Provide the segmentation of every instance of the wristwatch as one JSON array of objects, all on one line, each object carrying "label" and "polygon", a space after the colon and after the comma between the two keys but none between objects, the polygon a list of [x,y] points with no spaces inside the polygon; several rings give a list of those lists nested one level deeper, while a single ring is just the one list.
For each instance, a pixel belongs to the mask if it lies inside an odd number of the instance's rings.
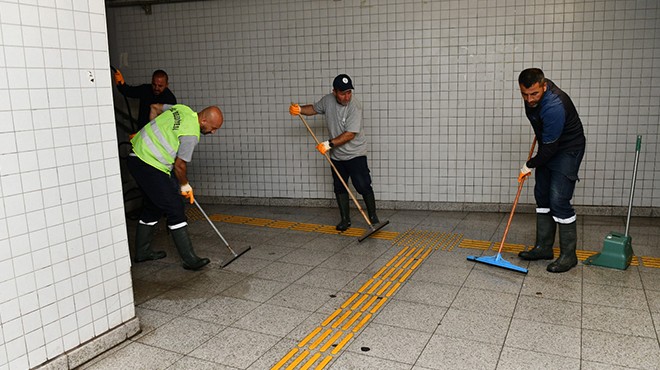
[{"label": "wristwatch", "polygon": [[333,139],[329,139],[328,141],[330,149],[331,148],[335,147],[334,146],[333,142],[331,140]]}]

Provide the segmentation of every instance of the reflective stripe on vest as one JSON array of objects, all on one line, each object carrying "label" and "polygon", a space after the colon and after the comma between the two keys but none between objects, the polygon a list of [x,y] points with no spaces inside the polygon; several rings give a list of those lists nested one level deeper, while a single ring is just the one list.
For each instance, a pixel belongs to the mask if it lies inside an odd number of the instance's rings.
[{"label": "reflective stripe on vest", "polygon": [[168,174],[172,171],[180,143],[179,136],[195,136],[199,141],[200,133],[200,128],[197,114],[187,106],[178,104],[172,107],[145,126],[138,133],[131,141],[134,153],[143,161],[151,166]]}]

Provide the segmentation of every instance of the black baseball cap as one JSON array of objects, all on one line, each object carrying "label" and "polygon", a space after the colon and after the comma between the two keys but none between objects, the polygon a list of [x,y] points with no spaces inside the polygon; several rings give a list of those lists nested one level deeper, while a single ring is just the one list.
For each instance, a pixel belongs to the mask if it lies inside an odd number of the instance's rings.
[{"label": "black baseball cap", "polygon": [[333,82],[333,87],[335,90],[343,92],[343,91],[350,90],[354,89],[351,78],[346,74],[341,74],[337,76],[336,76]]}]

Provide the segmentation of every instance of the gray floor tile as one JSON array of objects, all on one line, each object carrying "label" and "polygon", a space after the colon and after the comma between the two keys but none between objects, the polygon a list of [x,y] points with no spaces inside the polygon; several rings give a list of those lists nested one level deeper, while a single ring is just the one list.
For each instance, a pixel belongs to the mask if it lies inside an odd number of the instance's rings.
[{"label": "gray floor tile", "polygon": [[138,274],[139,278],[145,281],[173,286],[191,280],[203,272],[199,271],[194,271],[186,270],[178,263],[172,264],[168,264],[163,267],[158,261],[153,261],[149,262],[145,262],[133,265],[133,270],[143,269],[147,272],[143,274]]},{"label": "gray floor tile", "polygon": [[529,276],[525,278],[521,292],[522,295],[555,300],[559,300],[575,302],[582,302],[582,284],[580,280],[566,279],[555,279],[552,277],[533,277]]},{"label": "gray floor tile", "polygon": [[209,269],[198,276],[184,283],[179,284],[177,287],[191,289],[209,293],[210,294],[218,294],[242,280],[246,277],[245,275],[233,273],[217,269]]},{"label": "gray floor tile", "polygon": [[660,312],[653,312],[652,314],[652,318],[654,322],[654,325],[657,337],[660,338]]},{"label": "gray floor tile", "polygon": [[453,250],[449,251],[444,250],[436,250],[424,261],[424,265],[432,265],[447,266],[449,267],[467,270],[472,270],[477,264],[476,262],[467,260],[467,257],[473,255],[481,255],[482,251],[468,248],[460,248],[456,245]]},{"label": "gray floor tile", "polygon": [[289,247],[273,244],[268,241],[255,246],[253,245],[251,249],[248,253],[250,258],[256,258],[270,260],[276,260],[288,254],[297,249],[298,248],[293,247]]},{"label": "gray floor tile", "polygon": [[288,247],[299,248],[303,245],[318,237],[320,235],[313,233],[302,232],[298,231],[286,230],[279,235],[269,240],[269,243],[282,246]]},{"label": "gray floor tile", "polygon": [[497,291],[497,292],[518,294],[521,289],[524,277],[525,276],[517,272],[501,269],[497,267],[480,264],[476,264],[466,280],[464,286],[469,287]]},{"label": "gray floor tile", "polygon": [[174,288],[166,292],[143,303],[140,307],[168,313],[175,315],[181,315],[193,308],[199,304],[204,302],[209,299],[209,296],[203,292],[189,289],[178,288]]},{"label": "gray floor tile", "polygon": [[392,299],[384,306],[373,320],[373,322],[383,324],[431,333],[435,331],[448,308]]},{"label": "gray floor tile", "polygon": [[400,370],[409,370],[411,365],[402,363],[369,356],[365,354],[349,352],[345,352],[332,363],[329,368],[331,370],[370,370],[377,369]]},{"label": "gray floor tile", "polygon": [[459,287],[451,285],[408,280],[394,295],[397,299],[408,301],[443,307],[449,307],[458,293]]},{"label": "gray floor tile", "polygon": [[485,313],[503,316],[512,316],[515,308],[518,296],[515,294],[463,287],[461,288],[450,307],[466,311]]},{"label": "gray floor tile", "polygon": [[318,310],[325,303],[336,293],[335,291],[326,289],[297,284],[292,284],[287,287],[270,298],[267,302],[269,304],[303,310],[312,312]]},{"label": "gray floor tile", "polygon": [[135,340],[151,332],[152,331],[177,317],[178,316],[154,310],[152,310],[140,307],[136,307],[136,315],[140,321],[140,326],[141,332],[135,336],[130,339]]},{"label": "gray floor tile", "polygon": [[284,336],[289,339],[294,340],[298,343],[301,341],[309,334],[318,327],[322,325],[321,324],[329,315],[325,313],[316,312],[312,313],[296,327]]},{"label": "gray floor tile", "polygon": [[[392,246],[392,242],[389,240],[384,240],[372,238],[368,238],[360,242],[355,242],[348,245],[343,249],[342,248],[341,253],[355,256],[359,256],[370,257],[374,259],[387,254],[390,250]],[[387,230],[387,226],[386,228],[380,230]]]},{"label": "gray floor tile", "polygon": [[640,274],[638,270],[635,266],[630,266],[628,269],[624,270],[613,269],[595,266],[585,266],[583,269],[583,282],[591,284],[600,284],[627,287],[637,289],[642,289]]},{"label": "gray floor tile", "polygon": [[581,328],[581,304],[574,302],[565,301],[521,295],[518,299],[514,314],[514,318],[518,319],[573,327],[577,328]]},{"label": "gray floor tile", "polygon": [[308,249],[298,248],[286,255],[280,258],[278,261],[282,262],[298,264],[310,266],[317,266],[330,257],[335,253],[332,252],[316,251]]},{"label": "gray floor tile", "polygon": [[[548,278],[552,279],[556,281],[566,281],[571,280],[578,281],[582,281],[582,277],[583,271],[584,266],[579,261],[577,266],[566,272],[559,274],[555,273],[551,273],[546,270],[548,265],[554,261],[551,260],[544,260],[540,261],[530,261],[527,266],[528,272],[528,277],[541,277]],[[555,251],[555,257],[558,257],[558,253],[559,252]]]},{"label": "gray floor tile", "polygon": [[250,370],[259,370],[270,369],[282,359],[292,348],[297,347],[297,342],[286,338],[279,341],[266,352],[250,365],[247,369]]},{"label": "gray floor tile", "polygon": [[296,284],[306,285],[311,287],[315,287],[339,291],[341,289],[359,274],[357,272],[340,270],[321,267],[319,266],[308,272],[297,280]]},{"label": "gray floor tile", "polygon": [[426,346],[415,365],[430,369],[449,369],[462,370],[495,369],[499,355],[501,350],[501,346],[472,341],[464,339],[447,337],[440,335],[433,335]]},{"label": "gray floor tile", "polygon": [[466,280],[471,270],[463,267],[454,267],[443,265],[431,264],[424,261],[420,267],[413,274],[410,279],[415,280],[453,285],[462,286]]},{"label": "gray floor tile", "polygon": [[598,362],[590,361],[584,361],[584,359],[581,363],[581,370],[622,370],[631,369],[628,367],[618,366],[610,364]]},{"label": "gray floor tile", "polygon": [[650,290],[660,291],[660,269],[649,269],[641,270],[641,277],[645,289]]},{"label": "gray floor tile", "polygon": [[312,269],[312,267],[304,265],[296,265],[296,264],[274,261],[274,262],[258,271],[254,273],[254,277],[263,279],[279,281],[289,283],[291,283],[297,280]]},{"label": "gray floor tile", "polygon": [[653,327],[653,321],[650,312],[646,311],[627,309],[589,304],[583,304],[582,325],[583,329],[588,329],[606,332],[647,337],[652,338],[656,338],[656,334]]},{"label": "gray floor tile", "polygon": [[161,326],[138,340],[140,343],[182,354],[187,354],[210,339],[226,327],[224,326],[183,317],[179,317]]},{"label": "gray floor tile", "polygon": [[318,251],[332,252],[336,253],[340,251],[350,244],[355,241],[351,238],[346,237],[338,235],[321,235],[316,238],[302,245],[302,248]]},{"label": "gray floor tile", "polygon": [[319,267],[336,270],[343,270],[353,272],[361,272],[375,260],[375,257],[358,256],[351,254],[344,253],[345,251],[344,249],[342,253],[338,253],[327,259],[319,265]]},{"label": "gray floor tile", "polygon": [[258,307],[259,303],[254,301],[224,296],[215,296],[193,308],[185,314],[188,317],[213,323],[224,325],[230,325],[249,313]]},{"label": "gray floor tile", "polygon": [[447,312],[436,332],[436,334],[454,338],[459,338],[499,345],[503,345],[511,318],[489,314],[478,313],[458,310],[450,308]]},{"label": "gray floor tile", "polygon": [[117,351],[97,362],[86,364],[80,367],[81,370],[86,369],[102,370],[106,369],[111,370],[126,370],[139,368],[142,369],[165,369],[180,359],[183,355],[135,342],[132,342]]},{"label": "gray floor tile", "polygon": [[248,367],[262,356],[274,345],[281,339],[279,337],[228,327],[217,335],[188,355],[205,360],[235,367],[243,369]]},{"label": "gray floor tile", "polygon": [[252,258],[246,254],[233,261],[223,269],[223,270],[246,275],[251,275],[259,271],[274,262],[267,260],[256,258]]},{"label": "gray floor tile", "polygon": [[582,336],[582,360],[597,362],[620,366],[647,369],[657,369],[660,362],[660,350],[657,338],[655,339],[596,331],[585,329]]},{"label": "gray floor tile", "polygon": [[571,358],[561,355],[554,355],[546,353],[535,352],[528,349],[513,348],[505,346],[502,351],[497,367],[498,370],[540,369],[567,370],[580,370],[580,359],[576,358]]},{"label": "gray floor tile", "polygon": [[287,287],[287,283],[250,277],[241,281],[224,291],[223,295],[249,300],[260,302],[265,302]]},{"label": "gray floor tile", "polygon": [[240,319],[231,326],[247,330],[283,337],[291,331],[307,318],[311,313],[290,308],[265,304],[263,304]]},{"label": "gray floor tile", "polygon": [[539,352],[547,353],[567,357],[580,359],[580,346],[581,330],[577,328],[517,319],[513,319],[506,338],[505,346],[522,349],[532,348]]},{"label": "gray floor tile", "polygon": [[163,293],[172,288],[172,286],[164,284],[159,282],[155,282],[147,281],[139,279],[133,279],[133,288],[134,304],[137,306]]},{"label": "gray floor tile", "polygon": [[166,369],[169,370],[188,370],[192,369],[199,370],[235,370],[236,368],[194,358],[185,356]]},{"label": "gray floor tile", "polygon": [[[407,329],[372,323],[365,328],[358,336],[354,338],[348,348],[349,352],[362,353],[366,355],[409,364],[413,364],[424,348],[425,345],[431,336],[431,334]],[[370,350],[366,353],[360,349],[367,346]]]},{"label": "gray floor tile", "polygon": [[614,307],[627,308],[635,310],[647,310],[648,307],[645,295],[643,290],[614,286],[588,284],[584,282],[583,287],[583,302],[586,303],[602,305]]}]

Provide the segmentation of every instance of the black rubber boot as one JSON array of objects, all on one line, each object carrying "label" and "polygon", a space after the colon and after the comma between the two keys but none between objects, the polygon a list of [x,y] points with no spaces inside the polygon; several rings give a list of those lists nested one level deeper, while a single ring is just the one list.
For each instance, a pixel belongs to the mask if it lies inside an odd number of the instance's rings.
[{"label": "black rubber boot", "polygon": [[557,273],[565,272],[576,266],[578,261],[576,253],[577,235],[576,221],[569,224],[559,224],[560,255],[558,259],[547,266],[547,271]]},{"label": "black rubber boot", "polygon": [[184,269],[193,270],[197,270],[208,264],[211,261],[207,258],[201,258],[196,255],[193,249],[187,230],[187,226],[176,229],[170,229],[171,234],[178,252],[183,261],[183,265]]},{"label": "black rubber boot", "polygon": [[351,225],[350,215],[349,200],[349,196],[346,192],[342,194],[336,194],[336,197],[340,212],[341,219],[340,223],[336,225],[336,230],[340,231],[344,231],[348,229]]},{"label": "black rubber boot", "polygon": [[556,230],[556,223],[553,218],[549,213],[545,214],[537,213],[536,238],[535,246],[530,250],[520,252],[518,255],[521,259],[533,261],[534,260],[551,260],[554,258],[553,251],[553,246]]},{"label": "black rubber boot", "polygon": [[151,243],[155,230],[155,226],[145,225],[147,224],[138,223],[136,230],[135,247],[136,251],[135,255],[134,262],[138,263],[153,260],[157,260],[166,257],[166,253],[163,251],[153,251],[151,248]]},{"label": "black rubber boot", "polygon": [[376,212],[376,208],[375,195],[376,194],[372,193],[371,194],[363,195],[363,199],[364,199],[367,210],[368,216],[372,225],[374,224],[378,224],[380,222],[378,218]]}]

